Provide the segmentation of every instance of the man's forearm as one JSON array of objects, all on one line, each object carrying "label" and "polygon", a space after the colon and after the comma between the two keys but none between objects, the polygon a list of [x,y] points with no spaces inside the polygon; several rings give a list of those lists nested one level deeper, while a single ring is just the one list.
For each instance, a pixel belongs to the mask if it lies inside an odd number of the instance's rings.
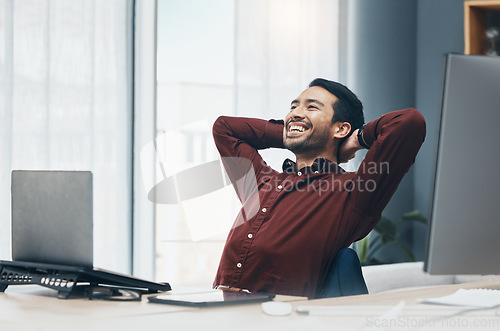
[{"label": "man's forearm", "polygon": [[385,136],[390,135],[394,137],[409,137],[417,146],[418,144],[417,151],[424,139],[426,134],[425,120],[419,111],[410,107],[409,109],[394,111],[381,116],[377,119],[368,123],[364,129],[362,134],[363,140],[368,146],[372,146],[375,141],[383,139]]},{"label": "man's forearm", "polygon": [[238,155],[242,152],[247,153],[247,147],[241,145],[246,145],[250,148],[257,150],[269,148],[283,148],[283,125],[282,121],[268,121],[260,119],[222,116],[215,121],[213,128],[213,133],[216,144],[222,156]]},{"label": "man's forearm", "polygon": [[363,132],[363,139],[370,148],[357,172],[359,180],[364,183],[373,183],[373,190],[356,191],[354,195],[356,199],[356,208],[365,215],[380,215],[404,176],[414,162],[417,153],[425,138],[426,129],[424,117],[416,109],[407,109],[388,113],[367,124]]},{"label": "man's forearm", "polygon": [[[234,117],[227,117],[223,116],[218,118],[213,127],[213,133],[215,142],[220,154],[227,173],[236,190],[239,197],[242,202],[248,199],[247,193],[254,190],[243,187],[235,184],[243,177],[254,174],[258,185],[262,182],[263,178],[276,171],[265,163],[257,150],[274,147],[277,148],[283,147],[283,124],[275,121],[268,121],[257,119]],[[249,184],[254,181],[246,179],[243,183]]]}]

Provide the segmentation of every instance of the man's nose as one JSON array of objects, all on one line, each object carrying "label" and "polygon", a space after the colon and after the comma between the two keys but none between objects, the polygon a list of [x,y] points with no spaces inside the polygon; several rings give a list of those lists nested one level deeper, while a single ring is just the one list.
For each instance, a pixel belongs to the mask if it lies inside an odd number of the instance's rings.
[{"label": "man's nose", "polygon": [[292,109],[291,113],[291,117],[296,118],[303,118],[304,116],[305,108],[301,106],[298,106],[293,109]]}]

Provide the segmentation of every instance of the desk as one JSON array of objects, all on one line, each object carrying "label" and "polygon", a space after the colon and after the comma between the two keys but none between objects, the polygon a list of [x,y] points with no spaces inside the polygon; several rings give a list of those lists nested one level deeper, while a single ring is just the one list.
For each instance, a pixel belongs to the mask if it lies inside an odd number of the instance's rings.
[{"label": "desk", "polygon": [[[287,316],[268,316],[262,312],[260,304],[249,304],[225,307],[197,308],[166,305],[148,303],[145,298],[140,302],[121,302],[81,299],[58,300],[55,291],[31,285],[27,286],[10,286],[5,293],[0,293],[0,330],[143,330],[155,328],[162,330],[308,330],[440,330],[500,330],[500,309],[476,311],[443,319],[443,317],[455,314],[465,308],[419,304],[417,298],[442,296],[453,293],[460,288],[500,288],[500,280],[494,280],[413,290],[381,293],[356,296],[315,300],[282,296],[277,296],[275,300],[291,302],[295,308],[299,306],[331,306],[335,315],[322,316],[302,315],[295,312]],[[398,310],[395,315],[394,312],[394,306]]]}]

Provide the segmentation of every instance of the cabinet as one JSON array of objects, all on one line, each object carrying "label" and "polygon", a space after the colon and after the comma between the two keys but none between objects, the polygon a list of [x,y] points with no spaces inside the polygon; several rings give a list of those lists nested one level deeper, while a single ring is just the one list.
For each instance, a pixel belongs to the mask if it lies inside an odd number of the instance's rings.
[{"label": "cabinet", "polygon": [[[486,30],[493,25],[500,29],[500,0],[471,0],[469,1],[464,1],[464,14],[465,54],[484,55],[487,53],[488,47],[488,39],[486,36]],[[497,51],[500,52],[500,50],[497,42]]]}]

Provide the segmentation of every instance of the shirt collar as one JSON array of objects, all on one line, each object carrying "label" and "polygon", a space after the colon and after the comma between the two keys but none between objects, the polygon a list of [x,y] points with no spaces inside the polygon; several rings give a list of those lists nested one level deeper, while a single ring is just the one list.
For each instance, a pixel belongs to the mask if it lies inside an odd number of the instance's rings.
[{"label": "shirt collar", "polygon": [[[342,173],[345,171],[336,163],[324,158],[318,158],[314,160],[312,165],[298,170],[304,173],[326,173],[330,172],[337,173]],[[283,163],[282,168],[284,173],[293,173],[297,171],[296,166],[296,162],[293,161],[287,158]]]}]

